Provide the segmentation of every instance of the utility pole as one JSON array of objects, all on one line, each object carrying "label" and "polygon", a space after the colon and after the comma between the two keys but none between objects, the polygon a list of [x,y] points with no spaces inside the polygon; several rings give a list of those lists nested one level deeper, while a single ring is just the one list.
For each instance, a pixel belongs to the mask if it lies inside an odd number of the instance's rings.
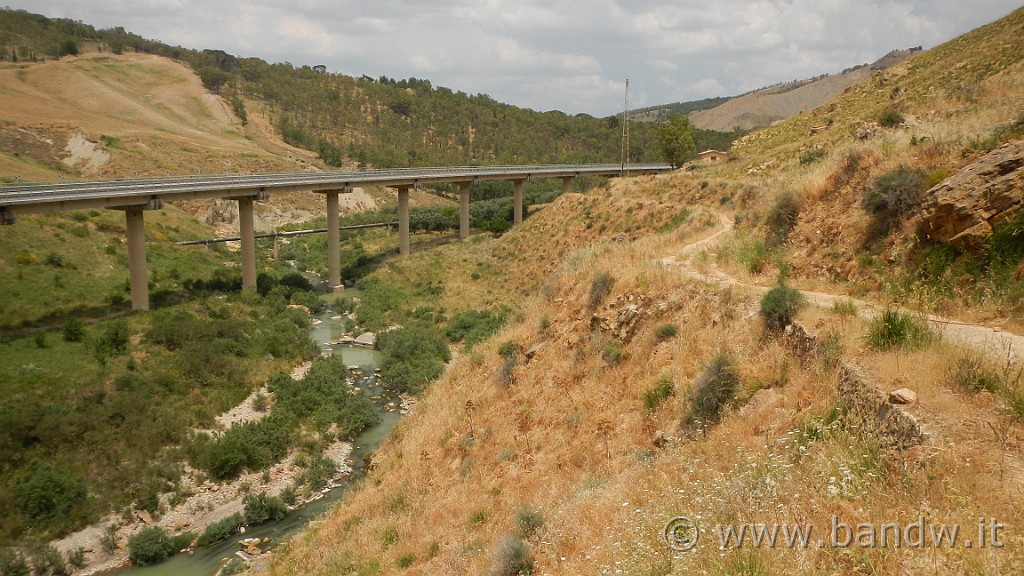
[{"label": "utility pole", "polygon": [[623,119],[622,126],[622,146],[620,172],[624,177],[626,174],[626,167],[629,161],[629,149],[630,145],[629,138],[629,123],[630,119],[629,112],[629,80],[626,78],[625,87],[625,93]]}]

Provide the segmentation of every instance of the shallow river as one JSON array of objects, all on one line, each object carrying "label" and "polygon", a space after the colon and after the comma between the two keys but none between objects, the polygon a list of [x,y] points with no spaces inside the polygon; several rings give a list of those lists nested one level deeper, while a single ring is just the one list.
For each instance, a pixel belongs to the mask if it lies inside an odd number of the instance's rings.
[{"label": "shallow river", "polygon": [[346,365],[360,365],[369,376],[357,382],[364,394],[381,397],[375,402],[382,419],[379,424],[366,430],[355,439],[351,456],[353,472],[342,485],[330,491],[324,498],[305,505],[293,511],[284,519],[278,522],[270,522],[247,528],[244,535],[237,534],[229,539],[211,546],[196,549],[192,555],[179,554],[156,566],[126,568],[112,573],[118,576],[213,576],[240,548],[238,540],[251,537],[270,538],[268,549],[303,530],[311,520],[323,514],[346,493],[351,483],[363,475],[366,456],[376,448],[399,420],[399,412],[386,410],[388,404],[400,405],[399,398],[375,385],[372,374],[379,361],[379,352],[370,349],[328,344],[342,336],[342,325],[340,320],[332,320],[333,311],[315,316],[316,322],[311,329],[311,336],[324,349],[332,349],[335,356],[340,355]]}]

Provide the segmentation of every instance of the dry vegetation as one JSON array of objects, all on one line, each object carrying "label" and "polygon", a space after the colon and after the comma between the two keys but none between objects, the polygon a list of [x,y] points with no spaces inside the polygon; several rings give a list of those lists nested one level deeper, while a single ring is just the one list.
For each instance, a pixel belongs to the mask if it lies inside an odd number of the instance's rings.
[{"label": "dry vegetation", "polygon": [[[273,571],[278,574],[377,573],[496,573],[509,536],[517,536],[521,509],[537,511],[544,523],[526,542],[536,562],[534,573],[566,574],[771,573],[890,573],[934,568],[936,573],[960,573],[969,568],[992,574],[1023,567],[1019,535],[1007,529],[1004,550],[886,550],[836,549],[719,551],[710,527],[725,522],[796,522],[828,527],[832,514],[849,523],[915,522],[921,513],[932,522],[961,523],[972,531],[981,515],[1012,526],[1022,521],[1014,501],[1023,481],[1016,423],[1006,428],[998,399],[952,388],[945,375],[951,351],[940,343],[916,353],[877,353],[864,345],[862,320],[808,309],[800,317],[821,334],[835,334],[834,351],[878,371],[878,384],[884,389],[910,385],[922,398],[913,411],[933,436],[929,443],[908,453],[889,452],[844,428],[837,403],[834,365],[803,365],[763,332],[755,298],[738,290],[696,283],[653,260],[709,232],[698,217],[677,233],[647,235],[632,243],[600,242],[569,253],[547,277],[539,294],[529,297],[520,321],[452,363],[446,376],[436,383],[376,457],[374,474],[319,526],[290,546]],[[723,423],[696,434],[684,434],[681,424],[690,407],[691,385],[721,351],[736,358],[742,387],[727,405]],[[597,316],[614,318],[630,302],[641,310],[641,321],[624,337],[591,326],[590,283],[604,272],[613,278],[612,289],[598,307]],[[708,529],[697,552],[673,557],[660,536],[666,521],[685,513]],[[520,351],[542,341],[537,354],[508,369],[500,351],[508,341]],[[675,393],[651,411],[645,405],[645,393],[663,379],[671,380]],[[565,198],[531,223],[536,228],[562,217],[580,199]],[[679,190],[701,190],[696,180],[676,176],[655,181]],[[676,336],[660,339],[657,329],[667,323],[678,327]],[[612,196],[620,198],[628,183],[612,185]]]},{"label": "dry vegetation", "polygon": [[[524,303],[508,328],[455,360],[375,456],[372,475],[320,524],[285,548],[272,568],[272,574],[513,574],[524,565],[537,574],[1003,574],[1024,571],[1019,497],[1024,485],[1021,414],[1024,392],[1018,365],[958,348],[939,330],[913,347],[898,345],[883,353],[872,345],[873,318],[850,299],[825,310],[807,306],[796,316],[824,342],[821,359],[803,364],[762,328],[758,289],[714,283],[716,266],[747,282],[771,287],[781,275],[791,285],[975,318],[997,317],[1007,326],[1021,320],[1005,307],[1009,292],[982,301],[938,292],[923,282],[906,281],[916,267],[914,234],[898,220],[879,238],[862,206],[864,189],[902,164],[937,180],[1011,136],[1023,102],[1020,36],[1024,11],[877,76],[825,107],[745,138],[729,163],[665,177],[624,180],[597,194],[566,196],[499,240],[469,242],[408,260],[398,275],[445,263],[455,280],[479,265],[492,273],[446,283],[442,301],[492,304],[522,298]],[[882,392],[909,386],[919,398],[908,408],[929,436],[922,445],[903,451],[883,448],[873,437],[847,427],[837,389],[838,360],[859,365]],[[959,547],[827,546],[832,519],[848,524],[916,523],[922,516],[928,524],[961,525]],[[720,547],[714,526],[733,522],[813,524],[817,530],[808,548]],[[717,424],[690,427],[696,384],[722,354],[734,363],[740,380]],[[737,228],[720,246],[688,253],[690,275],[657,262],[719,227],[717,213],[727,213]],[[667,521],[682,514],[696,520],[705,531],[694,552],[673,554],[661,536]],[[1002,548],[977,546],[978,519],[999,521]],[[861,125],[876,123],[895,106],[905,123],[857,138]],[[654,232],[684,210],[688,216],[671,233]]]}]

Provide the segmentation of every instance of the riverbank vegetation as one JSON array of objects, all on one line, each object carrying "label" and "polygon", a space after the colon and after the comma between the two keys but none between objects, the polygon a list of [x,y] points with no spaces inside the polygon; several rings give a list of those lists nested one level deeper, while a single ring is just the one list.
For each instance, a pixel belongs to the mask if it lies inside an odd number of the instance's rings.
[{"label": "riverbank vegetation", "polygon": [[287,305],[286,293],[279,292],[263,298],[253,293],[230,293],[200,297],[188,303],[122,318],[83,323],[71,317],[64,328],[36,331],[32,337],[6,339],[2,345],[5,361],[0,370],[0,386],[6,396],[0,410],[0,504],[12,513],[0,519],[0,540],[5,546],[19,540],[52,538],[93,521],[111,510],[159,512],[163,505],[159,495],[173,493],[182,473],[180,463],[191,453],[202,452],[188,439],[192,429],[213,427],[214,417],[244,399],[256,385],[316,352],[308,334],[308,315]]}]

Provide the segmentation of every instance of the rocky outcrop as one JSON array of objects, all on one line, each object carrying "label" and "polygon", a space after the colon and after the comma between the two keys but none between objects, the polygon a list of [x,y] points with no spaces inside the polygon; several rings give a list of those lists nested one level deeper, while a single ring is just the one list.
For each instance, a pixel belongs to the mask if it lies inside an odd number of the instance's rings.
[{"label": "rocky outcrop", "polygon": [[949,242],[960,249],[973,250],[982,246],[991,233],[994,225],[1020,207],[1024,206],[1024,140],[1002,146],[927,191],[921,206],[920,219],[917,228],[919,233],[929,239]]},{"label": "rocky outcrop", "polygon": [[854,433],[873,437],[881,447],[904,450],[922,443],[926,437],[915,417],[890,401],[887,395],[870,384],[866,378],[854,367],[845,364],[840,367],[839,380],[839,396],[847,407],[846,424]]}]

